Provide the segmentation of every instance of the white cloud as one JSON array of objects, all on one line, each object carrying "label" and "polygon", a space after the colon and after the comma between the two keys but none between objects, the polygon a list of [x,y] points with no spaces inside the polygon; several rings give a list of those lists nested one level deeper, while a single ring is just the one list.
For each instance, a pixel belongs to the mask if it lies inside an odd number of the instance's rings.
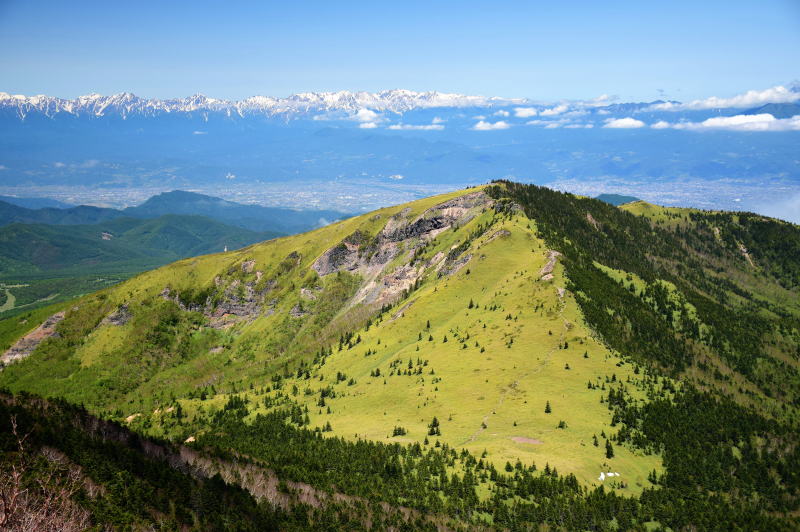
[{"label": "white cloud", "polygon": [[680,122],[668,125],[674,129],[695,130],[720,130],[743,131],[800,131],[800,115],[785,119],[777,119],[772,114],[766,113],[752,115],[737,115],[725,117],[714,117],[701,122]]},{"label": "white cloud", "polygon": [[205,131],[195,130],[194,132],[193,130],[193,135],[205,135],[208,133]]},{"label": "white cloud", "polygon": [[592,106],[603,106],[608,105],[613,101],[617,100],[618,96],[611,96],[607,94],[603,94],[590,100],[584,103],[587,105]]},{"label": "white cloud", "polygon": [[481,120],[472,127],[473,130],[480,131],[499,130],[508,129],[511,125],[504,121],[500,121],[493,123],[486,122]]},{"label": "white cloud", "polygon": [[390,126],[386,129],[395,130],[444,130],[445,126],[438,124],[424,124],[420,125],[406,124],[395,124]]},{"label": "white cloud", "polygon": [[562,125],[561,124],[560,122],[550,122],[552,123],[548,123],[545,127],[545,129],[553,129],[558,128]]},{"label": "white cloud", "polygon": [[589,129],[593,128],[593,124],[589,123],[582,124],[580,123],[571,123],[573,124],[568,124],[564,126],[565,128],[570,129],[578,129],[582,128]]},{"label": "white cloud", "polygon": [[533,108],[527,107],[519,107],[514,109],[515,116],[521,118],[527,118],[539,115],[538,114],[538,110]]},{"label": "white cloud", "polygon": [[236,177],[236,175],[230,172],[228,172],[225,177],[226,179],[230,180],[234,180]]},{"label": "white cloud", "polygon": [[645,126],[645,123],[639,120],[628,117],[615,119],[611,118],[606,120],[603,127],[606,128],[619,129],[640,128]]},{"label": "white cloud", "polygon": [[401,174],[396,174],[388,176],[389,179],[397,180],[401,180],[405,177]]},{"label": "white cloud", "polygon": [[495,115],[493,116],[509,117],[510,115],[510,113],[508,111],[504,110],[499,110],[493,114]]},{"label": "white cloud", "polygon": [[371,129],[376,128],[379,126],[374,122],[363,122],[359,124],[359,128],[366,129]]},{"label": "white cloud", "polygon": [[720,108],[742,108],[755,107],[769,103],[789,103],[800,101],[800,91],[795,91],[782,86],[775,86],[761,91],[753,90],[728,98],[713,97],[684,103],[675,103],[667,102],[650,106],[648,110],[666,111],[711,109]]},{"label": "white cloud", "polygon": [[565,104],[561,104],[551,108],[540,111],[540,116],[554,116],[563,113],[570,108]]},{"label": "white cloud", "polygon": [[432,124],[440,124],[446,122],[443,119],[437,116],[438,117],[434,117],[432,121]]},{"label": "white cloud", "polygon": [[4,165],[0,164],[0,171],[3,171],[8,169],[8,167]]},{"label": "white cloud", "polygon": [[379,114],[369,109],[361,108],[356,113],[353,117],[355,120],[363,123],[370,122],[375,122],[380,121],[381,117]]},{"label": "white cloud", "polygon": [[66,164],[62,162],[56,162],[52,165],[56,168],[62,168],[66,167]]},{"label": "white cloud", "polygon": [[671,127],[671,124],[665,121],[661,120],[651,125],[650,127],[654,129],[666,129]]}]

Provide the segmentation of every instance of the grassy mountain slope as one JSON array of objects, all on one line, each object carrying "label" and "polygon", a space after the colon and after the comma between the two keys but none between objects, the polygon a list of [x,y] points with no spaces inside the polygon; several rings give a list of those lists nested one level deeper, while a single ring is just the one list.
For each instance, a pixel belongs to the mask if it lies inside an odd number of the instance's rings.
[{"label": "grassy mountain slope", "polygon": [[[3,370],[0,385],[83,404],[142,433],[248,455],[290,479],[359,496],[511,527],[543,522],[573,528],[605,526],[614,516],[619,527],[653,521],[673,527],[752,522],[756,528],[789,526],[777,517],[798,508],[797,376],[800,329],[792,259],[797,227],[771,220],[718,223],[752,248],[750,260],[741,251],[705,238],[703,218],[683,223],[695,214],[649,208],[641,217],[602,202],[509,182],[426,199],[353,218],[311,232],[261,243],[233,252],[182,260],[80,300],[58,326],[59,336],[45,340],[30,357]],[[752,268],[752,258],[784,257],[768,267]],[[761,238],[760,222],[789,242]],[[17,337],[36,323],[17,323]]]}]

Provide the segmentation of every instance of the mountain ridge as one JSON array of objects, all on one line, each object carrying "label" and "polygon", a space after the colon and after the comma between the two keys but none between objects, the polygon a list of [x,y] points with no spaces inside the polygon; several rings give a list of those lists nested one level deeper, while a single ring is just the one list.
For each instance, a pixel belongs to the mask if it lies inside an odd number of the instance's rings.
[{"label": "mountain ridge", "polygon": [[296,210],[238,203],[211,196],[187,191],[175,190],[153,196],[139,205],[118,209],[81,205],[75,206],[31,208],[25,207],[0,200],[0,226],[12,223],[38,223],[60,225],[92,224],[124,217],[146,219],[175,214],[206,216],[226,224],[254,231],[266,231],[276,233],[291,233],[305,231],[325,223],[341,218],[343,213],[331,210]]},{"label": "mountain ridge", "polygon": [[84,115],[99,117],[108,114],[117,114],[123,117],[136,114],[148,116],[173,113],[216,112],[231,116],[245,116],[249,114],[260,114],[268,116],[303,114],[312,111],[338,111],[355,112],[361,109],[367,109],[400,113],[414,109],[442,107],[491,107],[495,105],[524,104],[528,100],[494,97],[472,96],[434,91],[420,92],[396,89],[371,93],[363,91],[313,92],[294,94],[284,98],[254,96],[240,100],[227,100],[212,98],[199,94],[183,98],[165,99],[147,99],[125,92],[107,96],[94,93],[71,99],[64,99],[42,95],[30,96],[16,95],[0,92],[0,108],[11,109],[22,119],[30,112],[38,112],[50,117],[63,113],[79,116]]},{"label": "mountain ridge", "polygon": [[[289,479],[428,512],[465,516],[475,526],[524,527],[536,522],[579,529],[603,527],[614,517],[623,529],[654,522],[674,529],[749,523],[753,529],[792,529],[797,508],[798,424],[800,320],[797,279],[800,227],[748,213],[705,212],[648,205],[640,216],[600,201],[528,185],[500,182],[375,211],[306,233],[254,245],[240,250],[179,261],[81,299],[67,311],[55,335],[0,373],[0,384],[13,390],[60,396],[147,435],[252,457]],[[18,323],[20,334],[36,325]]]}]

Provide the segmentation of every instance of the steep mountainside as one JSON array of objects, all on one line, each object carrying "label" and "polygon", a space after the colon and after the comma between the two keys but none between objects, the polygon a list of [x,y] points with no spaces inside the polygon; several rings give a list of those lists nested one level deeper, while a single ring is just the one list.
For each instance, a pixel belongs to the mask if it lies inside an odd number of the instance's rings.
[{"label": "steep mountainside", "polygon": [[183,260],[81,299],[49,325],[56,335],[33,329],[39,320],[17,322],[9,340],[28,334],[5,356],[0,384],[12,390],[65,398],[143,434],[182,442],[199,451],[242,454],[286,480],[475,524],[522,529],[537,523],[576,529],[662,525],[670,527],[788,529],[798,526],[800,368],[800,228],[754,215],[665,209],[638,202],[621,207],[532,186],[503,182],[375,211],[307,233],[256,244],[238,251]]}]

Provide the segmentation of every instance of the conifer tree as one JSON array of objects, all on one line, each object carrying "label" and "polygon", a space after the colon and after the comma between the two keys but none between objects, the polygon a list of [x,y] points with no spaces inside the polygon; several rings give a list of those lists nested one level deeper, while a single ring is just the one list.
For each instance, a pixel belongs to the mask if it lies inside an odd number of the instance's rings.
[{"label": "conifer tree", "polygon": [[610,459],[614,457],[614,450],[610,440],[606,440],[606,458]]}]

